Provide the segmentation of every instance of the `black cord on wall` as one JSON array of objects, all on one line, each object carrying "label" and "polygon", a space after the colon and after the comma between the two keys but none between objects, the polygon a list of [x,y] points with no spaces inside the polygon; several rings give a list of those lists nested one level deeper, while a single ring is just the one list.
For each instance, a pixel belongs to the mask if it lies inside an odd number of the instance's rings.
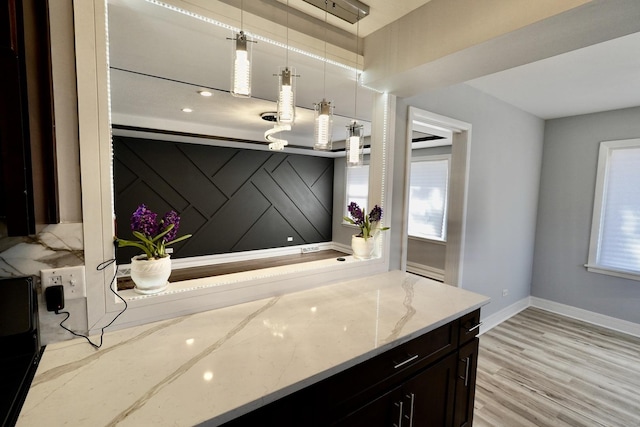
[{"label": "black cord on wall", "polygon": [[[115,322],[116,319],[125,312],[128,307],[126,300],[113,289],[114,283],[116,283],[117,273],[118,270],[117,265],[109,287],[112,293],[118,297],[124,304],[124,309],[120,312],[105,326],[101,328],[99,344],[96,344],[91,341],[88,336],[77,333],[64,326],[63,323],[69,319],[70,315],[69,311],[55,311],[56,314],[66,314],[66,317],[60,323],[61,327],[75,336],[85,338],[87,342],[97,349],[101,348],[103,341],[104,330]],[[116,262],[115,258],[100,263],[96,268],[96,270],[101,271],[105,269],[112,264]]]}]

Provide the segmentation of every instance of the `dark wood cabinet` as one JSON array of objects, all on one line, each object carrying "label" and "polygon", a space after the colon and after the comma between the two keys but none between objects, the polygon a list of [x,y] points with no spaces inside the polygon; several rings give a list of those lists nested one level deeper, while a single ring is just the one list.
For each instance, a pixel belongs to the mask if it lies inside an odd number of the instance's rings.
[{"label": "dark wood cabinet", "polygon": [[458,365],[456,391],[456,403],[454,415],[454,425],[457,427],[467,427],[472,426],[475,395],[478,355],[478,347],[479,341],[477,337],[462,346],[458,352]]},{"label": "dark wood cabinet", "polygon": [[396,427],[423,426],[452,426],[452,416],[454,405],[456,370],[456,354],[451,354],[433,365],[419,372],[407,380],[401,385],[384,394],[340,420],[335,426],[392,426]]},{"label": "dark wood cabinet", "polygon": [[6,223],[8,235],[13,236],[36,234],[37,226],[58,221],[55,166],[55,142],[54,137],[48,6],[48,0],[5,0],[0,7],[0,70],[3,76],[0,81],[0,170],[0,219]]},{"label": "dark wood cabinet", "polygon": [[466,426],[472,425],[478,348],[479,309],[434,330],[400,345],[355,366],[225,424],[229,426],[277,425],[284,426],[365,426],[369,427]]}]

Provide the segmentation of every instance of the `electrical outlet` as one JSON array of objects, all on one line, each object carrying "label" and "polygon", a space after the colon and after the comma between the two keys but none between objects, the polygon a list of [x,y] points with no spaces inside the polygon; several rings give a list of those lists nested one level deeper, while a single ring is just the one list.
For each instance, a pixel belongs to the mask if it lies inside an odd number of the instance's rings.
[{"label": "electrical outlet", "polygon": [[509,290],[507,289],[503,289],[502,293],[502,297],[505,297],[509,295]]},{"label": "electrical outlet", "polygon": [[76,267],[66,267],[53,269],[41,270],[41,281],[43,290],[51,286],[58,285],[62,285],[64,289],[64,299],[68,300],[86,297],[85,268],[84,266],[78,266]]},{"label": "electrical outlet", "polygon": [[292,236],[288,236],[287,238],[287,242],[292,242],[294,240]]},{"label": "electrical outlet", "polygon": [[319,246],[308,246],[306,247],[302,247],[301,249],[301,253],[303,254],[308,253],[321,251]]}]

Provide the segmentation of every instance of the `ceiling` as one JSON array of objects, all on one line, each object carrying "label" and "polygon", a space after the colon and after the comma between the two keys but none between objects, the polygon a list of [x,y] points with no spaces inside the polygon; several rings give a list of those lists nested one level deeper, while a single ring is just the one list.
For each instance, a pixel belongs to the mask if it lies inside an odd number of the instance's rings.
[{"label": "ceiling", "polygon": [[[378,0],[358,0],[369,6],[370,12],[366,19],[361,19],[359,25],[353,25],[340,19],[330,16],[328,18],[328,22],[332,25],[354,34],[358,33],[361,37],[365,37],[370,34],[407,14],[430,1],[431,0],[404,0],[400,1]],[[307,3],[303,0],[276,0],[281,3],[287,4],[291,7],[320,20],[324,20],[325,16],[324,11]]]},{"label": "ceiling", "polygon": [[543,119],[551,119],[631,107],[640,106],[640,32],[598,44],[472,80],[467,84]]}]

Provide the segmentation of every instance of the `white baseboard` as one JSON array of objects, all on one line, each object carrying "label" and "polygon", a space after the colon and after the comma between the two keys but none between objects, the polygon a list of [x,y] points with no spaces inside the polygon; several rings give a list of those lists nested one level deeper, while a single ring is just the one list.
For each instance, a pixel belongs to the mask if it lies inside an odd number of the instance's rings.
[{"label": "white baseboard", "polygon": [[330,249],[331,249],[346,253],[351,254],[352,252],[351,246],[349,245],[342,244],[337,242],[331,242]]},{"label": "white baseboard", "polygon": [[421,264],[407,261],[406,270],[411,273],[430,278],[435,280],[442,281],[444,280],[444,270],[435,268]]},{"label": "white baseboard", "polygon": [[526,297],[483,319],[482,320],[482,325],[480,328],[480,335],[490,330],[496,326],[514,316],[525,309],[531,305],[530,300],[531,297]]},{"label": "white baseboard", "polygon": [[640,338],[640,324],[635,323],[593,312],[575,307],[552,301],[532,296],[530,305],[534,307],[549,311],[572,318],[620,332],[635,336]]},{"label": "white baseboard", "polygon": [[623,320],[556,302],[536,297],[529,296],[487,317],[482,319],[482,325],[480,329],[480,334],[485,333],[530,306],[548,311],[606,328],[638,337],[640,337],[640,324]]}]

